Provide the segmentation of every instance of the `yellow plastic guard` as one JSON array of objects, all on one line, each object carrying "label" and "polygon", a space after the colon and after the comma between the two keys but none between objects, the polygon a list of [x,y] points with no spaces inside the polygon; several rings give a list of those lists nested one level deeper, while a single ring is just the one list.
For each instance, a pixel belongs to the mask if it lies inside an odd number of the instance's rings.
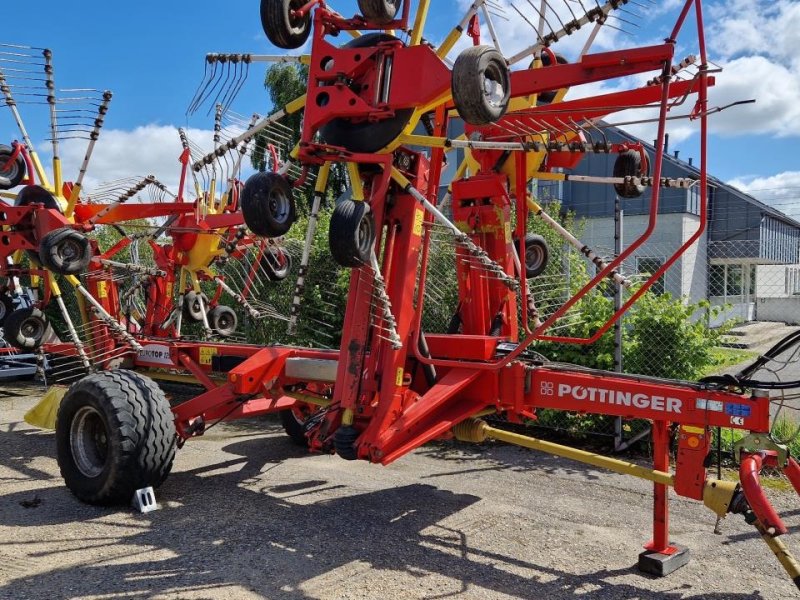
[{"label": "yellow plastic guard", "polygon": [[60,403],[66,392],[68,387],[55,385],[50,387],[41,400],[24,415],[25,422],[35,427],[43,429],[54,430],[56,423],[56,417]]}]

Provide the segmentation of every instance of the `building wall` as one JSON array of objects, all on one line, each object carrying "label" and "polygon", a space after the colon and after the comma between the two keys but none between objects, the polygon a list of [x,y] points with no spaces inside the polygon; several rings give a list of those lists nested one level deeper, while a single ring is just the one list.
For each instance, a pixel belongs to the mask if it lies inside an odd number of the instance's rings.
[{"label": "building wall", "polygon": [[794,325],[800,324],[800,297],[794,297],[792,298],[759,298],[756,304],[756,319],[760,321],[776,321]]}]

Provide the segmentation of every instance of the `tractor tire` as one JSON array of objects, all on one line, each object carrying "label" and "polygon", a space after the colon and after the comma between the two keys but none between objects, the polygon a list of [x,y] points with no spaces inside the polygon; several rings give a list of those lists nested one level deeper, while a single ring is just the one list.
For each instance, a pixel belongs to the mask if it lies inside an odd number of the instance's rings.
[{"label": "tractor tire", "polygon": [[[613,169],[613,177],[635,177],[646,175],[649,171],[649,167],[646,162],[642,169],[642,162],[640,153],[634,150],[628,150],[619,154],[615,161]],[[631,199],[640,197],[645,190],[645,186],[634,184],[630,182],[614,184],[615,192],[622,198]]]},{"label": "tractor tire", "polygon": [[358,0],[359,9],[362,15],[370,22],[383,25],[389,23],[394,20],[400,6],[402,0]]},{"label": "tractor tire", "polygon": [[283,176],[273,172],[259,172],[250,177],[246,183],[240,197],[241,208],[245,223],[255,234],[264,237],[280,237],[287,233],[296,219],[296,213],[295,202],[290,184]]},{"label": "tractor tire", "polygon": [[2,328],[5,322],[7,317],[14,311],[14,307],[13,300],[10,296],[5,295],[0,297],[0,328]]},{"label": "tractor tire", "polygon": [[[543,92],[538,95],[537,101],[537,105],[545,105],[550,104],[556,99],[557,89],[552,91]],[[544,67],[550,66],[551,62],[550,56],[544,52],[542,55],[542,63]],[[557,64],[568,64],[569,61],[561,54],[555,54]]]},{"label": "tractor tire", "polygon": [[51,331],[50,326],[45,315],[40,309],[33,307],[27,307],[18,309],[8,314],[3,325],[3,336],[6,342],[21,350],[34,350],[40,347]]},{"label": "tractor tire", "polygon": [[[320,128],[320,136],[325,143],[333,146],[342,147],[351,152],[360,153],[374,153],[386,147],[398,137],[409,122],[413,113],[413,109],[397,109],[392,117],[376,122],[365,120],[355,122],[344,118],[333,119]],[[372,47],[382,42],[399,39],[386,33],[374,32],[365,34],[346,43],[342,48],[363,48]]]},{"label": "tractor tire", "polygon": [[329,229],[329,246],[332,256],[337,263],[343,267],[354,268],[369,264],[375,243],[375,222],[369,206],[365,201],[356,201],[348,199],[338,203],[331,217]]},{"label": "tractor tire", "polygon": [[490,46],[474,46],[462,52],[457,58],[453,68],[451,89],[454,103],[459,114],[464,121],[475,126],[483,126],[497,121],[506,113],[510,99],[510,74],[508,66],[502,54]]},{"label": "tractor tire", "polygon": [[207,318],[210,326],[213,332],[221,337],[226,338],[235,334],[238,323],[238,318],[235,311],[230,307],[222,305],[218,305],[208,312]]},{"label": "tractor tire", "polygon": [[529,233],[525,237],[525,258],[524,263],[527,280],[541,275],[546,269],[549,262],[549,248],[545,239],[539,235]]},{"label": "tractor tire", "polygon": [[305,421],[301,416],[295,413],[294,409],[287,409],[279,412],[281,423],[285,432],[294,444],[301,447],[308,448],[309,444],[304,425]]},{"label": "tractor tire", "polygon": [[[208,299],[204,294],[199,295],[193,291],[189,291],[184,295],[183,312],[183,317],[193,322],[199,322],[203,321],[204,307],[204,303],[207,307]],[[202,297],[203,303],[199,302]]]},{"label": "tractor tire", "polygon": [[288,277],[292,269],[292,259],[290,254],[280,247],[274,250],[267,249],[262,256],[260,262],[262,269],[270,281],[277,282],[282,281]]},{"label": "tractor tire", "polygon": [[283,49],[295,49],[301,47],[307,40],[311,32],[311,13],[299,18],[293,17],[291,12],[302,7],[307,0],[261,0],[260,7],[260,12],[262,27],[269,41],[276,46]]},{"label": "tractor tire", "polygon": [[136,489],[160,486],[169,474],[176,453],[176,432],[169,404],[162,390],[150,379],[138,373],[122,370],[113,370],[92,374],[72,385],[61,402],[56,419],[57,460],[66,484],[75,496],[86,503],[100,505],[129,504]]},{"label": "tractor tire", "polygon": [[19,185],[26,175],[26,162],[21,154],[16,157],[14,161],[8,162],[14,151],[11,147],[4,145],[0,145],[0,177],[8,181],[0,184],[0,189],[10,189]]},{"label": "tractor tire", "polygon": [[54,273],[61,275],[76,275],[86,272],[91,260],[91,248],[88,238],[83,234],[68,227],[62,227],[46,234],[40,241],[39,254],[39,259],[42,265]]},{"label": "tractor tire", "polygon": [[355,444],[360,434],[358,430],[352,426],[341,426],[334,432],[334,447],[336,454],[345,460],[357,460],[357,449]]}]

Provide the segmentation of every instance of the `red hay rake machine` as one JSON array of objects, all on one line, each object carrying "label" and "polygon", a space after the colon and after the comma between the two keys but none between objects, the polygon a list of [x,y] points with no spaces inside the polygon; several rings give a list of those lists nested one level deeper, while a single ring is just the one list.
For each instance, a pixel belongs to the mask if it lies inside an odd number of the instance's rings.
[{"label": "red hay rake machine", "polygon": [[[124,303],[115,277],[89,269],[87,293],[118,326],[108,343],[150,349],[122,366],[178,367],[203,384],[207,391],[172,408],[148,376],[107,363],[73,384],[60,403],[57,424],[58,460],[68,487],[83,501],[100,504],[127,502],[137,489],[164,482],[178,446],[220,421],[282,411],[288,433],[314,451],[387,465],[431,440],[450,437],[473,443],[495,438],[654,482],[653,531],[638,566],[661,576],[686,563],[689,553],[669,539],[668,490],[702,502],[718,516],[741,513],[758,531],[799,587],[800,568],[781,539],[788,531],[760,486],[759,473],[765,465],[782,470],[800,493],[800,465],[770,435],[770,390],[800,388],[800,382],[769,383],[755,378],[757,371],[776,356],[796,355],[800,337],[786,339],[740,375],[694,383],[606,372],[549,362],[535,350],[542,341],[589,345],[598,340],[703,233],[707,223],[707,120],[717,109],[708,106],[707,90],[715,84],[706,53],[701,0],[686,0],[663,44],[592,53],[591,42],[625,2],[528,2],[534,13],[506,5],[532,27],[531,44],[512,55],[504,54],[492,16],[501,6],[478,0],[437,47],[423,37],[430,0],[358,0],[360,14],[347,19],[322,0],[261,0],[261,17],[266,35],[278,48],[297,49],[309,43],[310,53],[302,56],[208,55],[207,78],[192,104],[192,111],[212,99],[221,122],[253,62],[294,62],[308,66],[307,93],[239,131],[215,139],[214,149],[200,157],[185,143],[183,183],[192,173],[197,202],[183,202],[183,184],[174,203],[153,204],[152,215],[168,216],[173,244],[155,248],[156,271],[141,273],[151,290],[141,326],[116,321]],[[347,173],[350,191],[335,204],[328,231],[330,256],[351,274],[339,349],[240,345],[214,340],[214,327],[204,321],[205,340],[182,340],[180,324],[188,292],[203,321],[206,305],[199,282],[209,280],[257,314],[258,295],[234,288],[207,269],[210,255],[238,258],[270,251],[296,218],[295,197],[304,184],[315,188],[288,328],[303,320],[303,280],[311,269],[310,247],[333,168]],[[547,213],[531,192],[531,181],[571,181],[613,186],[623,199],[650,193],[650,225],[621,255],[606,261]],[[533,420],[542,408],[651,420],[654,456],[652,469],[508,431],[486,419],[500,416],[512,424]],[[619,265],[652,235],[658,224],[661,189],[699,187],[700,225],[683,246],[643,283],[624,277]],[[60,213],[43,201],[7,209],[13,250],[40,250],[49,229],[76,214],[69,227],[119,222],[122,213],[90,204]],[[541,237],[529,234],[528,224],[538,218],[593,264],[596,274],[580,286],[537,303],[536,280],[547,267],[548,248]],[[669,179],[661,173],[667,121],[680,118],[698,125],[701,148],[698,180]],[[271,171],[254,174],[242,187],[236,181],[244,149],[260,136],[275,137],[284,119],[302,114],[301,140],[282,162],[275,152]],[[450,248],[458,291],[447,333],[425,332],[424,318],[437,291],[429,272],[434,249]],[[580,300],[603,284],[622,289],[623,307],[585,339],[558,334]],[[658,129],[654,154],[640,145],[608,143],[603,119],[622,111],[645,110]],[[714,430],[717,426],[748,431],[736,447],[740,481],[718,480],[707,473]],[[616,154],[614,172],[605,178],[565,173],[589,153]],[[585,27],[591,30],[585,46],[571,62],[554,51],[559,41]],[[613,81],[621,91],[567,100],[566,93],[585,84]],[[697,46],[698,56],[675,57],[679,37],[683,46]],[[676,460],[670,468],[670,425],[677,427]],[[19,225],[30,210],[38,211],[33,227]],[[97,256],[112,261],[116,246]],[[4,173],[23,163],[8,161]],[[227,187],[217,202],[219,181]]]}]

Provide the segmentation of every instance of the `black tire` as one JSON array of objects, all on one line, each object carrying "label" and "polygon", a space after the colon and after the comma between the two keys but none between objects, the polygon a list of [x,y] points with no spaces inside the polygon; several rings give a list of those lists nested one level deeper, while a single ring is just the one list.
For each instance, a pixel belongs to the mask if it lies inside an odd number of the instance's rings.
[{"label": "black tire", "polygon": [[261,0],[260,7],[260,12],[262,27],[269,41],[276,46],[283,49],[295,49],[301,47],[309,37],[311,30],[311,20],[310,13],[300,18],[291,17],[291,11],[300,8],[307,3],[306,0]]},{"label": "black tire", "polygon": [[352,426],[340,426],[334,434],[334,448],[337,455],[346,460],[352,461],[358,459],[357,452],[356,442],[360,434],[360,432]]},{"label": "black tire", "polygon": [[230,307],[222,305],[218,305],[208,312],[208,318],[209,325],[214,333],[222,337],[230,337],[235,333],[238,325],[238,318],[235,311]]},{"label": "black tire", "polygon": [[300,414],[297,414],[294,409],[286,409],[279,412],[280,420],[285,432],[296,446],[308,448],[310,442],[306,436],[305,423],[307,418],[300,410]]},{"label": "black tire", "polygon": [[271,172],[259,172],[250,177],[246,183],[240,197],[240,203],[244,220],[249,229],[257,235],[265,237],[280,237],[287,233],[296,219],[296,208],[292,189],[288,181],[281,175]]},{"label": "black tire", "polygon": [[358,0],[359,9],[362,15],[370,22],[383,25],[388,23],[394,20],[401,4],[401,0]]},{"label": "black tire", "polygon": [[[320,136],[325,143],[333,146],[342,147],[351,152],[362,153],[374,153],[384,148],[397,138],[409,122],[413,113],[413,109],[397,109],[392,117],[372,123],[367,120],[353,121],[343,118],[333,119],[320,128]],[[373,32],[361,36],[346,43],[342,48],[359,48],[372,47],[382,42],[395,41],[399,39],[387,33]]]},{"label": "black tire", "polygon": [[39,259],[42,265],[54,273],[61,275],[76,275],[86,272],[91,259],[91,249],[89,239],[83,234],[68,227],[62,227],[48,233],[41,239],[39,249]]},{"label": "black tire", "polygon": [[15,202],[15,206],[26,206],[32,204],[43,204],[45,209],[54,209],[62,213],[61,206],[53,195],[41,186],[35,185],[30,185],[24,187],[17,195]]},{"label": "black tire", "polygon": [[290,254],[280,247],[275,249],[266,249],[262,256],[260,261],[261,267],[266,274],[269,280],[277,282],[282,281],[287,278],[292,269],[292,259]]},{"label": "black tire", "polygon": [[[540,93],[537,99],[537,105],[546,105],[552,103],[555,99],[558,90],[554,90]],[[543,52],[542,57],[542,63],[544,67],[550,66],[551,62],[549,54]],[[569,61],[561,54],[556,54],[556,64],[568,64]]]},{"label": "black tire", "polygon": [[129,503],[137,489],[160,486],[170,473],[176,450],[176,434],[172,413],[164,393],[151,379],[132,371],[114,370],[92,374],[72,385],[61,402],[56,421],[57,460],[67,486],[79,500],[92,504],[105,505]]},{"label": "black tire", "polygon": [[530,233],[525,235],[525,258],[524,262],[526,275],[527,280],[541,275],[546,269],[549,262],[549,248],[545,239],[539,235]]},{"label": "black tire", "polygon": [[332,215],[329,227],[329,245],[332,256],[339,265],[351,268],[369,264],[375,241],[375,222],[369,206],[366,202],[348,199],[338,203]]},{"label": "black tire", "polygon": [[26,164],[22,154],[18,155],[14,160],[9,163],[9,160],[13,154],[14,150],[10,147],[5,145],[0,145],[0,176],[8,181],[8,183],[0,183],[0,189],[10,189],[19,185],[26,175]]},{"label": "black tire", "polygon": [[15,310],[7,316],[3,325],[3,335],[6,342],[21,350],[33,350],[39,348],[48,336],[51,331],[47,318],[40,309],[33,307],[26,307]]},{"label": "black tire", "polygon": [[490,46],[474,46],[462,52],[457,58],[453,68],[451,86],[454,104],[463,121],[475,126],[483,126],[497,121],[506,113],[510,99],[510,74],[508,66],[502,54]]},{"label": "black tire", "polygon": [[5,295],[0,297],[0,328],[2,328],[4,324],[6,319],[14,310],[14,306],[13,299],[9,296]]},{"label": "black tire", "polygon": [[[184,295],[183,312],[184,318],[194,322],[199,322],[203,321],[204,305],[207,306],[208,300],[204,293],[199,295],[193,291],[189,291]],[[199,302],[202,297],[203,303]]]},{"label": "black tire", "polygon": [[[640,153],[635,150],[628,150],[619,154],[615,161],[613,169],[613,177],[637,177],[646,176],[649,171],[649,167],[647,164],[642,168],[642,162]],[[620,197],[629,199],[640,197],[645,190],[645,186],[635,184],[631,182],[613,184],[616,192]]]}]

